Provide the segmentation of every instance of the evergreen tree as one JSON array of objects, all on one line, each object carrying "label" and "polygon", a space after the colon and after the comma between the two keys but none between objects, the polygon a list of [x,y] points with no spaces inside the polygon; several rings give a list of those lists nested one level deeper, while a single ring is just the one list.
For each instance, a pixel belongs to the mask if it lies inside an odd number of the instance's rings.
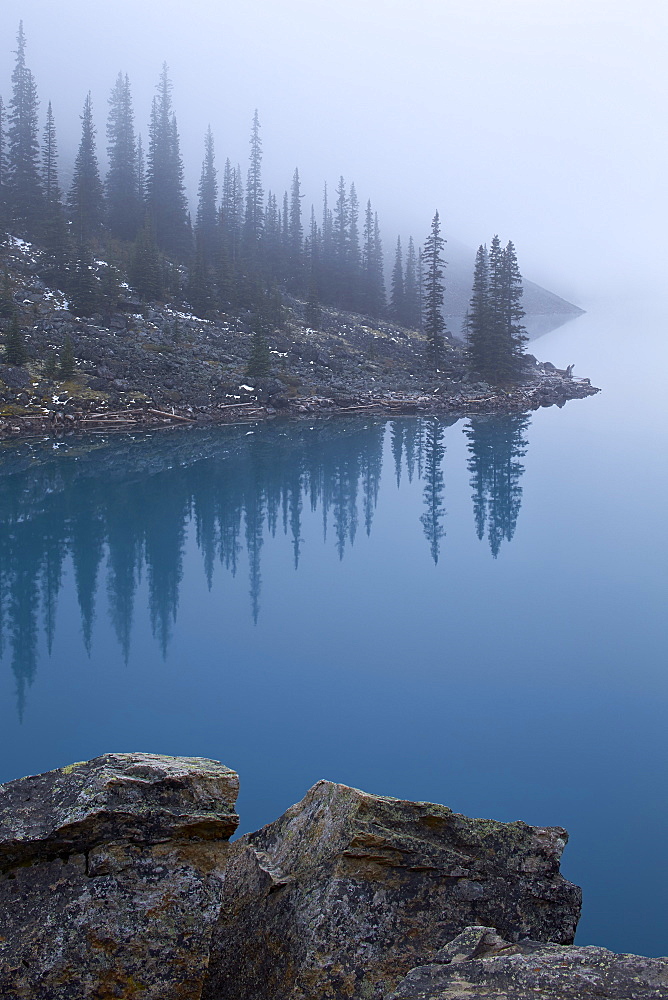
[{"label": "evergreen tree", "polygon": [[252,342],[251,353],[248,364],[245,370],[245,375],[252,378],[264,377],[270,374],[271,370],[271,357],[267,341],[261,331],[257,330],[252,333]]},{"label": "evergreen tree", "polygon": [[99,233],[104,215],[103,189],[97,160],[95,138],[96,131],[93,120],[91,93],[86,98],[81,118],[82,124],[82,134],[78,152],[75,162],[73,180],[68,196],[68,207],[73,226],[74,238],[80,243],[88,241]]},{"label": "evergreen tree", "polygon": [[61,284],[66,281],[69,256],[69,234],[62,202],[62,196],[58,180],[57,162],[58,158],[55,125],[51,102],[48,105],[46,123],[43,136],[42,157],[42,177],[44,196],[44,210],[42,224],[42,239],[45,250],[45,259],[43,273],[47,280]]},{"label": "evergreen tree", "polygon": [[386,298],[384,276],[384,261],[377,213],[373,213],[370,199],[366,206],[363,238],[362,261],[362,282],[361,301],[364,312],[373,317],[381,317],[386,309]]},{"label": "evergreen tree", "polygon": [[520,482],[524,469],[520,459],[525,455],[528,443],[525,434],[530,418],[527,414],[514,414],[494,417],[473,417],[465,431],[468,441],[470,482],[477,536],[482,540],[486,529],[492,554],[497,558],[502,540],[512,540],[521,505],[522,489]]},{"label": "evergreen tree", "polygon": [[199,247],[195,253],[194,259],[191,265],[186,290],[186,294],[190,305],[197,315],[207,317],[213,310],[215,306],[215,299],[209,267],[202,251]]},{"label": "evergreen tree", "polygon": [[443,281],[445,263],[442,256],[445,240],[440,234],[440,220],[438,210],[432,221],[430,234],[425,241],[423,257],[424,263],[424,330],[432,363],[436,366],[443,345],[446,329],[442,311],[444,298]]},{"label": "evergreen tree", "polygon": [[527,339],[522,321],[525,315],[522,303],[523,292],[522,277],[519,269],[514,245],[510,240],[503,251],[502,264],[503,310],[506,341],[510,341],[510,350],[508,362],[509,373],[513,381],[521,378],[524,369],[525,359],[525,344]]},{"label": "evergreen tree", "polygon": [[403,323],[405,310],[405,301],[403,257],[400,237],[397,237],[397,241],[394,264],[391,279],[391,287],[390,304],[392,317],[396,322]]},{"label": "evergreen tree", "polygon": [[5,117],[5,110],[3,101],[0,95],[0,226],[5,227],[8,221],[8,200],[7,179]]},{"label": "evergreen tree", "polygon": [[143,141],[141,134],[137,135],[136,150],[137,174],[137,193],[140,209],[140,214],[142,216],[146,202],[146,165]]},{"label": "evergreen tree", "polygon": [[238,262],[241,250],[241,244],[243,225],[244,194],[240,167],[233,168],[228,157],[224,168],[220,213],[220,233],[221,247],[229,266],[234,268]]},{"label": "evergreen tree", "polygon": [[24,334],[19,323],[18,313],[14,310],[9,330],[5,338],[5,345],[4,360],[7,365],[20,366],[24,365],[27,360],[27,354]]},{"label": "evergreen tree", "polygon": [[431,418],[426,421],[425,462],[424,474],[425,484],[423,494],[425,509],[420,519],[428,542],[434,564],[438,562],[441,541],[445,534],[443,523],[445,514],[444,499],[444,478],[442,466],[445,449],[443,442],[444,430],[443,425],[438,418]]},{"label": "evergreen tree", "polygon": [[251,131],[250,145],[251,149],[246,189],[246,208],[244,228],[244,238],[245,252],[250,261],[259,263],[264,221],[264,195],[261,176],[262,150],[259,116],[256,108],[254,114]]},{"label": "evergreen tree", "polygon": [[130,283],[140,296],[149,300],[160,300],[165,292],[165,282],[163,261],[156,244],[154,231],[151,222],[147,219],[139,233],[133,247],[130,257],[128,272],[128,278]]},{"label": "evergreen tree", "polygon": [[109,111],[106,130],[109,167],[105,181],[107,227],[112,237],[127,241],[134,240],[142,222],[142,194],[140,190],[139,163],[140,148],[135,133],[133,105],[128,74],[119,73],[109,99]]},{"label": "evergreen tree", "polygon": [[12,97],[10,101],[8,118],[7,181],[9,190],[10,212],[20,230],[30,234],[34,233],[38,227],[42,204],[42,193],[39,166],[38,105],[37,91],[33,75],[26,65],[25,55],[26,41],[21,20],[17,37],[16,63],[12,75]]},{"label": "evergreen tree", "polygon": [[472,370],[485,377],[490,373],[491,353],[490,337],[491,331],[491,322],[489,292],[489,269],[487,247],[480,245],[477,252],[474,269],[473,287],[466,320],[466,335],[469,364]]},{"label": "evergreen tree", "polygon": [[402,320],[405,326],[414,329],[420,329],[420,299],[417,268],[417,261],[413,239],[409,237],[406,259],[404,285],[404,307]]},{"label": "evergreen tree", "polygon": [[218,238],[218,223],[217,206],[218,192],[217,173],[215,165],[214,140],[210,126],[205,137],[205,152],[199,186],[199,198],[195,229],[195,235],[197,251],[206,266],[212,266],[217,258]]},{"label": "evergreen tree", "polygon": [[59,373],[62,379],[67,380],[71,379],[74,375],[76,370],[75,360],[71,338],[67,335],[60,353],[60,358]]},{"label": "evergreen tree", "polygon": [[190,238],[180,145],[176,120],[172,106],[172,88],[167,65],[163,64],[157,95],[153,100],[149,130],[149,144],[146,177],[146,204],[158,248],[179,259],[183,259],[190,251]]},{"label": "evergreen tree", "polygon": [[48,102],[46,123],[43,135],[42,156],[42,180],[45,204],[48,209],[62,199],[58,181],[57,162],[58,158],[55,125],[51,101]]},{"label": "evergreen tree", "polygon": [[276,197],[270,190],[268,194],[264,220],[263,241],[263,254],[265,265],[265,271],[268,278],[273,281],[279,278],[281,271],[282,249],[282,231],[281,214],[278,209]]},{"label": "evergreen tree", "polygon": [[362,307],[361,292],[361,263],[359,221],[359,203],[354,182],[350,184],[349,203],[349,228],[348,251],[348,286],[347,290],[348,308],[358,310]]},{"label": "evergreen tree", "polygon": [[333,230],[333,216],[329,205],[327,184],[325,182],[323,192],[323,205],[319,260],[320,264],[319,275],[320,293],[323,301],[328,302],[333,301],[333,283],[332,278],[334,271]]},{"label": "evergreen tree", "polygon": [[294,291],[302,288],[303,248],[303,230],[301,218],[301,202],[302,198],[299,171],[295,168],[292,181],[290,199],[288,224],[289,248],[289,282]]},{"label": "evergreen tree", "polygon": [[333,252],[333,271],[332,276],[334,301],[339,305],[346,305],[346,292],[348,287],[349,273],[349,226],[350,216],[349,201],[344,178],[340,176],[336,192],[336,200],[333,218],[332,244]]},{"label": "evergreen tree", "polygon": [[15,307],[14,298],[9,273],[5,268],[3,275],[2,287],[0,289],[0,318],[10,318],[14,315]]}]

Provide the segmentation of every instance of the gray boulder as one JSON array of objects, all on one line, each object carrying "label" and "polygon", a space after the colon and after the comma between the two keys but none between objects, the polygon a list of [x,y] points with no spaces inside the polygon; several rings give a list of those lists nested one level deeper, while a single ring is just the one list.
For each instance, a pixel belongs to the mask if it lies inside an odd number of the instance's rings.
[{"label": "gray boulder", "polygon": [[150,1000],[188,1000],[199,997],[207,965],[209,935],[219,913],[220,879],[228,840],[239,823],[234,808],[239,783],[235,773],[215,762],[194,758],[174,758],[143,754],[113,754],[0,786],[0,997],[78,1000],[140,997]]},{"label": "gray boulder", "polygon": [[338,784],[321,781],[277,821],[235,843],[225,875],[223,907],[213,933],[209,976],[202,995],[203,1000],[301,1000],[380,996],[425,957],[443,946],[468,924],[481,923],[495,927],[511,940],[529,936],[545,941],[572,942],[580,912],[581,892],[559,874],[559,861],[568,836],[562,828],[537,828],[520,822],[507,824],[461,816],[444,806],[375,796]]},{"label": "gray boulder", "polygon": [[386,1000],[529,1000],[534,997],[543,1000],[651,1000],[664,1000],[668,995],[668,959],[613,953],[603,948],[592,946],[565,946],[529,940],[510,942],[500,937],[493,928],[475,926],[467,928],[427,964],[414,968]]}]

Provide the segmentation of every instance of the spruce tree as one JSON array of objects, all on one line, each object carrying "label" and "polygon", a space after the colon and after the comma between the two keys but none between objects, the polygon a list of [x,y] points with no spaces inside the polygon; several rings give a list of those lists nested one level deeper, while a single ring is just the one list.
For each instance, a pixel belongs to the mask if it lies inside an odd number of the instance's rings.
[{"label": "spruce tree", "polygon": [[76,369],[75,359],[71,337],[68,334],[65,338],[64,344],[60,352],[59,361],[59,373],[62,379],[69,380],[74,376]]},{"label": "spruce tree", "polygon": [[137,180],[137,193],[142,221],[146,202],[146,160],[144,150],[144,144],[141,134],[138,134],[136,144]]},{"label": "spruce tree", "polygon": [[348,309],[359,310],[362,304],[361,297],[361,262],[359,220],[359,201],[354,182],[350,184],[349,201],[349,227],[348,250],[348,285],[347,289]]},{"label": "spruce tree", "polygon": [[324,302],[332,302],[334,297],[334,290],[333,275],[335,270],[333,244],[333,214],[329,207],[328,188],[326,182],[323,189],[323,204],[320,246],[320,292]]},{"label": "spruce tree", "polygon": [[205,151],[198,191],[199,197],[195,228],[195,238],[197,251],[206,267],[212,267],[217,259],[218,239],[218,217],[217,210],[218,188],[213,135],[209,126],[205,138]]},{"label": "spruce tree", "polygon": [[155,236],[151,222],[147,218],[135,241],[130,257],[128,272],[129,282],[142,298],[150,300],[160,300],[164,294],[165,288],[164,267],[162,258],[156,244]]},{"label": "spruce tree", "polygon": [[172,88],[167,65],[164,63],[152,107],[149,131],[149,144],[146,177],[146,204],[158,248],[180,260],[190,253],[190,239],[180,146],[176,120],[172,106]]},{"label": "spruce tree", "polygon": [[58,157],[55,125],[51,102],[48,104],[46,124],[43,135],[42,156],[42,179],[44,195],[44,209],[41,230],[42,240],[45,251],[45,265],[43,273],[47,280],[60,285],[66,281],[69,258],[69,236],[58,178]]},{"label": "spruce tree", "polygon": [[5,227],[8,221],[8,200],[7,179],[5,118],[6,119],[4,104],[0,95],[0,226]]},{"label": "spruce tree", "polygon": [[91,95],[89,91],[86,98],[81,118],[82,124],[82,135],[74,167],[73,181],[68,196],[68,207],[70,218],[73,224],[73,234],[78,243],[88,242],[100,232],[104,215],[103,189],[97,159]]},{"label": "spruce tree", "polygon": [[494,385],[511,384],[521,379],[524,366],[524,346],[526,339],[521,321],[524,315],[521,302],[523,289],[514,246],[511,241],[503,249],[499,237],[495,234],[488,254],[485,247],[480,246],[476,258],[473,289],[467,317],[467,335],[469,362],[472,370]]},{"label": "spruce tree", "polygon": [[5,269],[3,275],[2,286],[0,289],[0,317],[5,318],[10,318],[14,315],[15,309],[15,305],[12,287],[9,272]]},{"label": "spruce tree", "polygon": [[474,268],[473,287],[466,320],[466,333],[468,360],[472,370],[484,377],[491,374],[492,357],[490,340],[491,330],[491,321],[489,293],[489,266],[486,246],[480,245],[477,252]]},{"label": "spruce tree", "polygon": [[9,365],[18,366],[24,365],[27,360],[27,354],[24,334],[21,328],[17,312],[14,310],[9,330],[5,338],[5,343],[4,362]]},{"label": "spruce tree", "polygon": [[342,306],[346,306],[346,292],[349,280],[349,230],[350,214],[349,201],[344,177],[340,176],[336,192],[336,199],[333,217],[332,245],[333,251],[333,271],[332,275],[334,300],[336,304]]},{"label": "spruce tree", "polygon": [[362,279],[361,302],[364,312],[371,317],[380,318],[386,311],[386,298],[384,276],[384,261],[377,213],[373,213],[370,199],[366,205],[363,236],[362,259],[361,265],[362,271]]},{"label": "spruce tree", "polygon": [[134,241],[141,224],[143,211],[141,202],[138,141],[135,135],[134,116],[129,76],[119,73],[109,99],[109,109],[106,130],[109,167],[105,180],[106,208],[106,221],[111,236],[124,241]]},{"label": "spruce tree", "polygon": [[301,202],[302,198],[299,171],[295,168],[292,181],[290,199],[288,225],[289,245],[289,282],[292,289],[297,290],[301,289],[303,282],[302,272],[303,268],[303,230],[301,218]]},{"label": "spruce tree", "polygon": [[520,379],[523,373],[525,361],[525,344],[527,340],[522,322],[525,314],[522,304],[523,291],[522,278],[518,265],[514,244],[510,240],[503,251],[503,262],[502,271],[504,319],[506,337],[510,344],[510,353],[508,361],[509,373],[513,381]]},{"label": "spruce tree", "polygon": [[405,305],[404,275],[403,266],[403,259],[400,235],[397,239],[394,264],[391,277],[390,307],[392,318],[399,323],[403,323],[404,319]]},{"label": "spruce tree", "polygon": [[444,239],[441,235],[439,214],[437,210],[432,221],[430,234],[425,241],[423,254],[424,268],[424,329],[431,361],[436,366],[443,345],[446,328],[442,312],[444,297],[444,285],[443,280],[445,264],[443,259]]},{"label": "spruce tree", "polygon": [[404,308],[402,320],[405,326],[414,329],[420,329],[420,299],[417,268],[417,259],[413,239],[409,237],[406,259],[404,283]]},{"label": "spruce tree", "polygon": [[26,65],[25,55],[26,41],[21,20],[17,37],[16,63],[12,75],[12,95],[9,106],[8,122],[7,179],[9,192],[10,213],[19,229],[29,235],[34,234],[38,228],[42,205],[42,192],[39,167],[38,106],[37,91],[33,75]]},{"label": "spruce tree", "polygon": [[49,207],[61,200],[61,194],[58,181],[57,162],[58,158],[55,125],[51,101],[48,102],[46,123],[43,134],[42,157],[42,179],[45,205]]},{"label": "spruce tree", "polygon": [[262,143],[260,135],[260,124],[257,108],[254,113],[251,131],[250,145],[251,149],[246,188],[246,208],[244,224],[244,251],[249,260],[255,264],[259,263],[264,222],[264,195],[261,175],[262,153]]},{"label": "spruce tree", "polygon": [[253,378],[263,377],[269,375],[271,371],[271,356],[267,342],[263,334],[259,331],[254,331],[252,337],[252,342],[251,353],[248,364],[245,370],[245,376]]}]

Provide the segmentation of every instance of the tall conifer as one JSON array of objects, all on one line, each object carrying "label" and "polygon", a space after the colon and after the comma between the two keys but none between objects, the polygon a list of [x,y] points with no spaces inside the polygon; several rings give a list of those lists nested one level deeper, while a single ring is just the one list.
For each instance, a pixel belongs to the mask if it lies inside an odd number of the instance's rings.
[{"label": "tall conifer", "polygon": [[395,258],[391,278],[391,282],[390,305],[392,318],[398,323],[402,323],[404,319],[405,303],[404,282],[403,259],[401,241],[400,236],[398,236],[396,245]]},{"label": "tall conifer", "polygon": [[218,217],[217,210],[218,188],[213,135],[209,126],[205,138],[205,149],[199,186],[199,198],[195,229],[196,246],[206,266],[213,266],[217,256],[218,232]]},{"label": "tall conifer", "polygon": [[445,241],[441,234],[439,214],[437,210],[432,221],[430,234],[425,241],[423,254],[424,266],[424,330],[430,355],[433,363],[437,364],[439,355],[444,343],[446,328],[442,311],[444,299],[444,285],[443,281],[445,264],[443,253]]},{"label": "tall conifer", "polygon": [[109,167],[105,181],[106,205],[107,210],[106,217],[110,235],[123,240],[134,240],[141,224],[143,211],[140,189],[138,140],[135,135],[134,116],[129,78],[127,74],[119,73],[109,99],[109,111],[106,130]]},{"label": "tall conifer", "polygon": [[404,284],[404,303],[403,324],[410,328],[418,329],[420,325],[420,300],[417,267],[417,260],[413,238],[409,237],[408,247],[406,257]]},{"label": "tall conifer", "polygon": [[303,280],[302,276],[303,262],[302,258],[303,250],[303,230],[301,218],[301,202],[302,198],[299,171],[295,168],[291,185],[288,226],[289,242],[289,276],[292,287],[296,289],[302,288]]},{"label": "tall conifer", "polygon": [[25,57],[26,41],[21,20],[17,37],[16,63],[12,75],[12,95],[9,106],[8,123],[8,143],[7,156],[10,211],[19,229],[32,235],[37,229],[42,206],[42,192],[39,166],[38,99],[34,78],[27,66]]},{"label": "tall conifer", "polygon": [[246,208],[244,230],[244,241],[246,254],[251,261],[259,262],[264,221],[264,195],[261,176],[262,150],[259,115],[257,109],[254,113],[251,131],[250,145],[251,149],[246,188]]},{"label": "tall conifer", "polygon": [[68,208],[73,227],[74,236],[78,243],[86,242],[99,233],[102,224],[104,212],[103,189],[97,160],[95,138],[96,131],[93,120],[91,95],[89,91],[86,98],[81,118],[82,124],[82,134],[78,152],[75,162],[73,180],[68,196]]},{"label": "tall conifer", "polygon": [[190,239],[180,146],[177,125],[172,106],[172,86],[167,65],[164,63],[151,111],[146,177],[146,203],[158,247],[181,260],[190,251]]}]

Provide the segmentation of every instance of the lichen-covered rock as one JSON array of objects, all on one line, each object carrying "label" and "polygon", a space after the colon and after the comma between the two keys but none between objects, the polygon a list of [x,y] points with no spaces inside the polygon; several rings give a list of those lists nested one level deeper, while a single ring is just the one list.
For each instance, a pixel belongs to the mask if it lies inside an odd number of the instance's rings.
[{"label": "lichen-covered rock", "polygon": [[529,940],[511,942],[504,940],[491,927],[468,927],[433,959],[430,964],[414,968],[385,1000],[528,1000],[533,997],[550,1000],[665,1000],[668,996],[668,959],[613,953],[603,948],[591,946],[565,946]]},{"label": "lichen-covered rock", "polygon": [[220,872],[224,869],[229,837],[239,823],[234,808],[238,787],[237,774],[216,762],[195,758],[175,758],[144,754],[110,754],[88,762],[0,786],[0,997],[51,1000],[104,1000],[139,997],[149,1000],[199,1000],[208,962],[210,931],[219,914],[221,891]]},{"label": "lichen-covered rock", "polygon": [[559,861],[568,836],[562,828],[535,828],[520,822],[508,824],[466,818],[443,806],[374,796],[337,784],[320,782],[276,822],[239,840],[233,847],[224,878],[223,907],[213,935],[210,965],[201,1000],[336,1000],[381,997],[413,967],[444,945],[469,924],[486,924],[512,940],[530,936],[543,941],[572,942],[580,910],[581,892],[559,874]]}]

